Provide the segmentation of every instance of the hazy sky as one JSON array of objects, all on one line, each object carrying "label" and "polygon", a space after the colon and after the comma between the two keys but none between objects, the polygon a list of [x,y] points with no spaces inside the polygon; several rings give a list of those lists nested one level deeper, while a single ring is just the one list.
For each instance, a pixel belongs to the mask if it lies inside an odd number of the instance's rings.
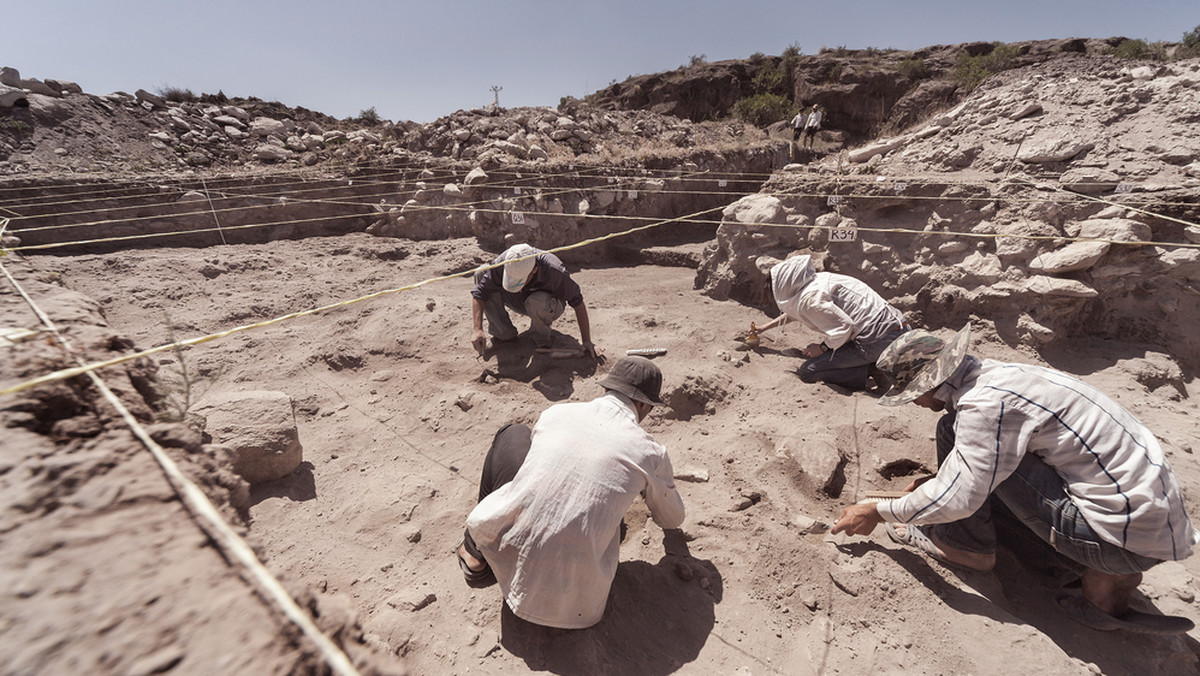
[{"label": "hazy sky", "polygon": [[936,44],[1109,36],[1175,41],[1200,23],[1200,0],[889,0],[793,1],[729,0],[573,2],[569,0],[456,1],[430,2],[355,0],[325,3],[314,0],[2,0],[0,64],[15,67],[26,77],[75,81],[92,94],[170,87],[279,101],[344,118],[373,106],[383,119],[426,122],[455,111],[490,103],[497,84],[501,106],[556,106],[563,95],[581,97],[630,75],[668,71],[702,54],[710,61],[745,58],[754,53],[778,54],[794,43],[807,55],[826,47],[915,49]]}]

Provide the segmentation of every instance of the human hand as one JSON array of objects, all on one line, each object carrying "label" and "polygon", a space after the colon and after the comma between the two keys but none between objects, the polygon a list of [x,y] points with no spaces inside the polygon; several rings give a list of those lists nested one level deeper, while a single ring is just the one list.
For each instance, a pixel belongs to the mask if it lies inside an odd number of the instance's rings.
[{"label": "human hand", "polygon": [[831,530],[832,535],[844,532],[850,535],[866,535],[871,533],[877,525],[883,521],[876,508],[876,503],[865,503],[851,505],[844,509]]},{"label": "human hand", "polygon": [[487,338],[485,333],[481,330],[474,330],[472,340],[472,347],[482,356],[487,346]]},{"label": "human hand", "polygon": [[928,475],[915,479],[903,489],[906,492],[913,492],[924,483],[935,477],[935,475]]},{"label": "human hand", "polygon": [[583,341],[583,349],[586,356],[591,356],[599,362],[604,363],[605,358],[602,350],[589,341]]},{"label": "human hand", "polygon": [[813,358],[817,357],[824,353],[820,343],[810,343],[804,350],[804,354],[806,357]]}]

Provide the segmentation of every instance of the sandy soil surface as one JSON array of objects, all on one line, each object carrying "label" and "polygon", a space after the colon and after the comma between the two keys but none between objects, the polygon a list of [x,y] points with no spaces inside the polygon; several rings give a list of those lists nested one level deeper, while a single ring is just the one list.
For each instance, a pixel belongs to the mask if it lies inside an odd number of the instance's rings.
[{"label": "sandy soil surface", "polygon": [[[474,501],[484,453],[495,430],[512,420],[531,424],[554,402],[593,399],[605,364],[533,355],[529,337],[484,362],[470,349],[469,280],[453,279],[244,333],[188,350],[184,359],[212,385],[206,396],[238,390],[281,390],[295,401],[305,462],[290,476],[251,489],[248,533],[275,574],[357,614],[370,641],[415,673],[713,674],[1196,674],[1200,630],[1173,638],[1094,632],[1057,611],[1049,581],[1004,555],[995,574],[960,573],[890,542],[879,529],[871,538],[805,534],[798,525],[810,518],[826,521],[870,490],[902,488],[916,472],[935,466],[932,436],[937,415],[916,407],[881,408],[872,397],[799,382],[797,349],[816,338],[793,326],[757,351],[740,351],[731,337],[766,317],[757,309],[704,297],[694,290],[692,269],[646,266],[592,266],[576,272],[588,303],[596,342],[612,359],[632,348],[659,347],[670,409],[656,410],[644,424],[670,451],[677,471],[708,480],[678,482],[689,513],[682,530],[664,533],[653,524],[640,500],[629,514],[622,556],[605,618],[592,629],[570,632],[532,627],[503,610],[498,588],[468,589],[452,554]],[[180,338],[204,334],[474,267],[492,256],[470,240],[419,242],[354,236],[194,249],[170,249],[30,260],[38,275],[96,299],[112,329],[144,348],[168,341],[168,322]],[[1107,390],[1158,433],[1200,522],[1196,382],[1148,390],[1136,377],[1146,346],[1094,342],[1042,357],[1001,343],[984,318],[976,321],[973,353],[986,357],[1051,364]],[[1139,590],[1138,605],[1199,620],[1200,562],[1195,559],[1155,567]],[[578,330],[569,312],[555,327],[564,346],[574,345]],[[113,540],[93,555],[119,566],[121,545]],[[159,355],[160,378],[168,379],[174,357]],[[229,627],[244,627],[245,616],[230,612]],[[87,584],[135,584],[129,581],[91,580]],[[184,658],[180,671],[203,671]]]}]

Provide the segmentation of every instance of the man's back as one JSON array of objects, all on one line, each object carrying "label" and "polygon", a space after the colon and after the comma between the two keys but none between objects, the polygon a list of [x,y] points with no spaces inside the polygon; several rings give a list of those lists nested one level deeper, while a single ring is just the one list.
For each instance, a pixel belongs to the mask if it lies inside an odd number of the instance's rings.
[{"label": "man's back", "polygon": [[684,516],[682,501],[674,488],[671,464],[665,449],[641,429],[628,398],[612,392],[591,402],[560,404],[546,410],[534,428],[530,450],[515,479],[482,500],[468,518],[468,528],[496,575],[507,602],[518,616],[538,624],[567,628],[589,627],[601,619],[618,559],[620,521],[638,494],[643,492],[656,522],[666,528],[678,527]]}]

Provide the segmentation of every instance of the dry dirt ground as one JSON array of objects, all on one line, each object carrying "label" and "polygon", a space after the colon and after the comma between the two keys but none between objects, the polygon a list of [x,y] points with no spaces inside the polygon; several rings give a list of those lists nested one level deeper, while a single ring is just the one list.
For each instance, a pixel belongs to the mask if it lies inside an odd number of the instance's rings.
[{"label": "dry dirt ground", "polygon": [[[415,674],[552,672],[566,674],[1196,674],[1200,632],[1168,638],[1093,632],[1057,612],[1045,580],[1004,556],[995,574],[962,574],[889,542],[880,529],[871,538],[802,533],[797,523],[808,517],[828,521],[870,489],[900,489],[920,467],[932,468],[935,414],[918,408],[884,409],[869,394],[845,394],[797,379],[795,349],[815,339],[794,325],[756,351],[739,351],[731,337],[766,316],[754,308],[707,298],[695,291],[693,269],[645,266],[591,266],[575,272],[588,302],[596,342],[612,359],[632,348],[666,347],[659,359],[672,409],[656,410],[644,425],[670,450],[676,470],[708,478],[678,483],[689,513],[681,531],[664,533],[650,521],[640,500],[628,516],[622,557],[604,621],[587,631],[545,630],[522,623],[504,610],[497,588],[468,589],[452,554],[474,501],[484,453],[495,430],[512,420],[531,424],[551,403],[595,398],[605,365],[533,356],[529,339],[483,363],[470,348],[469,281],[443,281],[192,347],[184,356],[194,371],[211,380],[209,395],[236,390],[280,390],[294,399],[305,461],[290,477],[252,489],[248,533],[273,571],[290,584],[344,600],[374,642]],[[36,275],[96,299],[112,328],[143,348],[168,342],[168,319],[178,337],[192,337],[470,268],[493,256],[469,240],[421,242],[354,236],[194,249],[162,249],[89,256],[31,258]],[[974,352],[979,356],[1053,364],[1107,390],[1159,434],[1190,501],[1192,520],[1200,524],[1200,472],[1196,381],[1149,390],[1134,377],[1147,346],[1083,342],[1060,354],[1041,356],[1003,345],[982,317],[975,322]],[[1140,588],[1138,604],[1199,621],[1200,559],[1155,567]],[[224,615],[181,589],[180,600],[237,628],[257,621],[232,607]],[[92,556],[106,568],[121,567],[123,540],[99,538]],[[847,458],[841,478],[823,492],[821,466],[833,448]],[[203,655],[183,654],[172,673],[202,673]],[[562,345],[573,344],[578,330],[569,312],[555,327]],[[229,640],[226,652],[243,656],[256,647]],[[169,379],[174,357],[159,355],[160,378]],[[116,533],[138,529],[131,523],[111,525]],[[180,511],[174,518],[202,539]],[[72,590],[45,589],[49,601]],[[286,672],[288,663],[277,661],[266,670]]]}]

